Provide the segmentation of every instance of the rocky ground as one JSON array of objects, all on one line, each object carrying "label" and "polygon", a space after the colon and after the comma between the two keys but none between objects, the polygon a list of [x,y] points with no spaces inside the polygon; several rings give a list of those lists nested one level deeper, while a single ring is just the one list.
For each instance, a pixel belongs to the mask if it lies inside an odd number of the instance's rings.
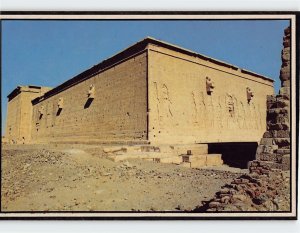
[{"label": "rocky ground", "polygon": [[2,185],[1,198],[3,211],[24,211],[71,210],[79,210],[88,211],[92,210],[115,211],[173,211],[192,210],[203,201],[208,200],[226,183],[239,176],[245,171],[238,169],[232,169],[224,167],[218,170],[204,169],[192,169],[170,164],[163,164],[140,160],[131,160],[124,162],[114,162],[107,159],[102,153],[102,148],[71,146],[67,148],[60,146],[30,146],[4,145],[2,149]]},{"label": "rocky ground", "polygon": [[[171,164],[164,164],[141,160],[130,160],[123,162],[114,162],[105,157],[102,148],[93,146],[39,145],[2,145],[2,160],[1,205],[2,211],[112,211],[207,211],[205,207],[220,190],[222,186],[230,183],[249,171],[224,166],[217,168],[193,169]],[[228,210],[228,207],[223,209]]]}]

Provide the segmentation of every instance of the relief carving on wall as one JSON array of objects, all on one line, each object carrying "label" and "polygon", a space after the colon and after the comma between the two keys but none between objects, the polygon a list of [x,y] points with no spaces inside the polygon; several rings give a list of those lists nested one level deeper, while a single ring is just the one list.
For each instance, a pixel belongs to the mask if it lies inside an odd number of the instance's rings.
[{"label": "relief carving on wall", "polygon": [[[242,96],[239,98],[234,94],[229,92],[219,95],[208,95],[208,89],[203,90],[195,89],[190,92],[190,97],[187,106],[190,106],[188,111],[187,109],[182,116],[182,112],[176,111],[176,103],[174,103],[170,97],[171,89],[165,84],[159,84],[154,81],[155,95],[156,99],[158,120],[161,128],[167,125],[174,126],[178,124],[181,125],[180,121],[184,119],[192,123],[195,128],[207,130],[213,129],[217,130],[226,129],[238,129],[242,130],[253,129],[261,129],[263,125],[261,117],[263,116],[259,108],[253,100],[254,93],[250,88],[246,88],[247,92],[247,101]],[[207,79],[207,84],[206,89],[211,81]],[[210,92],[212,94],[213,87]],[[181,102],[180,104],[185,104]]]},{"label": "relief carving on wall", "polygon": [[45,112],[45,109],[43,105],[42,104],[38,110],[39,115],[38,113],[39,117],[40,120],[43,116]]},{"label": "relief carving on wall", "polygon": [[62,97],[61,96],[58,100],[57,107],[58,105],[58,109],[62,109],[64,104],[64,101]]},{"label": "relief carving on wall", "polygon": [[95,97],[95,88],[94,84],[91,84],[89,87],[89,89],[87,93],[87,98],[90,99],[94,99]]},{"label": "relief carving on wall", "polygon": [[235,108],[232,94],[228,93],[226,93],[226,104],[229,115],[229,116],[233,118],[235,114]]},{"label": "relief carving on wall", "polygon": [[172,114],[171,107],[172,103],[170,99],[169,92],[168,88],[166,84],[163,84],[162,89],[163,99],[165,107],[167,107],[168,112],[167,115],[168,119],[169,117],[173,117],[173,112]]},{"label": "relief carving on wall", "polygon": [[247,100],[248,104],[249,104],[252,99],[254,95],[253,91],[248,87],[247,86],[246,91]]},{"label": "relief carving on wall", "polygon": [[206,77],[206,90],[208,95],[212,95],[210,94],[212,93],[214,88],[215,88],[214,83],[211,79],[212,78]]}]

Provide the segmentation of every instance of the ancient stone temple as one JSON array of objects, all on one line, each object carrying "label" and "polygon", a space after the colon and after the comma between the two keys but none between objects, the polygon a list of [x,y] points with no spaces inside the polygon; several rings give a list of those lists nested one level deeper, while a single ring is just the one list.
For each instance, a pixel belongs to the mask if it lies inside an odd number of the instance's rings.
[{"label": "ancient stone temple", "polygon": [[[177,145],[238,142],[259,142],[261,137],[266,130],[267,96],[274,94],[273,81],[269,78],[241,68],[153,38],[146,38],[141,41],[81,73],[71,79],[44,93],[45,88],[32,86],[24,87],[19,87],[9,95],[6,136],[11,141],[18,143],[47,143],[51,142],[88,143],[103,143],[167,145]],[[15,103],[22,97],[22,104]]]}]

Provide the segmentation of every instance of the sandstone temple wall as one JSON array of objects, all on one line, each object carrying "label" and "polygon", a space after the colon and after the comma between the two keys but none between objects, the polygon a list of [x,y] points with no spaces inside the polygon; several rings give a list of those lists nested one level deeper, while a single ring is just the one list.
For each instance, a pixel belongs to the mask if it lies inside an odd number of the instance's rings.
[{"label": "sandstone temple wall", "polygon": [[[10,137],[20,140],[20,135],[26,135],[26,142],[35,143],[55,142],[86,143],[111,142],[124,143],[179,144],[229,142],[258,142],[266,129],[266,97],[274,93],[273,80],[215,59],[151,38],[146,38],[141,41],[117,54],[107,59],[61,84],[43,95],[39,94],[28,96],[25,92],[10,98],[7,120],[9,129]],[[19,118],[19,111],[24,112],[22,116],[23,122]],[[13,96],[14,90],[9,96]],[[15,133],[23,131],[27,133]]]},{"label": "sandstone temple wall", "polygon": [[267,95],[272,95],[274,92],[272,80],[254,75],[230,65],[220,65],[210,61],[181,53],[157,46],[149,46],[149,115],[149,140],[155,143],[195,143],[224,142],[258,142],[266,129],[266,103]]},{"label": "sandstone temple wall", "polygon": [[[140,54],[113,66],[86,80],[72,86],[46,99],[41,101],[33,106],[32,131],[32,140],[35,142],[72,142],[123,141],[137,141],[146,140],[147,136],[147,101],[146,94],[147,52]],[[61,101],[61,111],[57,104]],[[87,97],[90,92],[92,98]]]},{"label": "sandstone temple wall", "polygon": [[44,94],[44,93],[50,89],[45,87],[27,86],[19,86],[9,95],[9,99],[7,107],[6,133],[6,137],[9,143],[28,143],[31,139],[31,127],[32,111],[32,107],[31,100]]}]

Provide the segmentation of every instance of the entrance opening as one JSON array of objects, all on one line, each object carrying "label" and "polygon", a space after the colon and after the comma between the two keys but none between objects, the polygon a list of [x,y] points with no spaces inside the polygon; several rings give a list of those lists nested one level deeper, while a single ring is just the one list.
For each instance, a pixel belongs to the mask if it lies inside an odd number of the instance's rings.
[{"label": "entrance opening", "polygon": [[222,158],[225,165],[226,163],[228,166],[241,168],[243,169],[247,168],[248,161],[255,160],[256,151],[258,144],[257,142],[234,142],[232,143],[209,143],[208,146],[208,153],[211,154],[222,154]]}]

